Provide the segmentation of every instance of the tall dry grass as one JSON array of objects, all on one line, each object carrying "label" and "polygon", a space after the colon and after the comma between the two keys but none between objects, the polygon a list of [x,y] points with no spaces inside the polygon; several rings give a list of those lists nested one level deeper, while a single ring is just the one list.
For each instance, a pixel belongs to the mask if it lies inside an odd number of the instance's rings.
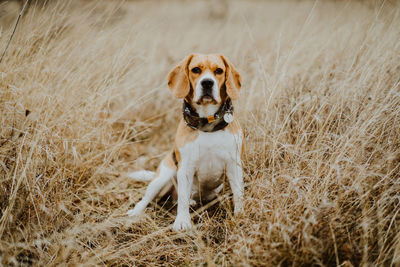
[{"label": "tall dry grass", "polygon": [[[204,263],[228,266],[298,265],[372,265],[395,266],[400,264],[400,20],[398,4],[392,2],[374,5],[349,1],[328,2],[226,1],[136,1],[132,2],[72,1],[54,1],[46,7],[31,5],[20,24],[0,68],[0,261],[2,265],[81,265],[200,265]],[[166,86],[166,75],[172,66],[189,53],[194,52],[221,52],[231,59],[244,76],[241,98],[234,106],[246,134],[245,179],[245,218],[232,219],[231,197],[227,186],[219,201],[192,211],[197,230],[187,233],[175,233],[170,228],[176,212],[174,204],[168,201],[151,205],[143,219],[134,222],[123,214],[141,198],[146,185],[128,180],[124,174],[135,169],[154,169],[162,157],[171,147],[180,112],[180,101],[173,99]],[[13,25],[7,20],[2,21],[0,48],[6,47]]]}]

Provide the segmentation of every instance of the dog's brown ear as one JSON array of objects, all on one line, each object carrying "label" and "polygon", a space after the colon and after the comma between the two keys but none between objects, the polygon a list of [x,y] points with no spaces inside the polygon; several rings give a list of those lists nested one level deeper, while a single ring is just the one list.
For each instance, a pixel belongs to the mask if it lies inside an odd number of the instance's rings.
[{"label": "dog's brown ear", "polygon": [[225,76],[225,80],[226,90],[229,97],[234,100],[238,98],[239,97],[239,93],[241,86],[241,76],[240,74],[232,64],[222,55],[220,55],[220,56],[224,63],[226,68]]},{"label": "dog's brown ear", "polygon": [[172,93],[178,98],[183,98],[187,96],[190,90],[190,82],[188,76],[188,66],[190,62],[194,55],[192,54],[191,54],[182,61],[175,67],[171,70],[167,77],[168,81],[168,85]]}]

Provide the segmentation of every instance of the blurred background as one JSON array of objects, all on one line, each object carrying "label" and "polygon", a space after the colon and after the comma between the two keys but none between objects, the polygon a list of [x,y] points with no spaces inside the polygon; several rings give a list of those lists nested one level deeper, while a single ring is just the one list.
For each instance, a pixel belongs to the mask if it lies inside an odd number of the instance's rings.
[{"label": "blurred background", "polygon": [[[400,89],[400,13],[398,1],[259,1],[209,1],[160,0],[132,1],[49,0],[28,2],[16,28],[16,20],[26,1],[0,1],[0,53],[4,54],[0,67],[0,265],[9,266],[33,265],[119,265],[157,266],[174,265],[271,266],[398,266],[400,258],[400,175]],[[161,159],[170,151],[181,114],[181,100],[174,99],[167,88],[166,75],[179,61],[192,52],[205,53],[223,53],[237,68],[244,78],[240,98],[235,104],[235,113],[245,131],[246,153],[243,157],[246,183],[245,218],[233,218],[230,189],[228,185],[217,202],[208,208],[196,207],[192,210],[196,231],[184,234],[170,231],[177,210],[172,202],[152,203],[141,220],[133,221],[124,215],[143,195],[147,184],[130,181],[125,173],[140,169],[155,170]]]}]

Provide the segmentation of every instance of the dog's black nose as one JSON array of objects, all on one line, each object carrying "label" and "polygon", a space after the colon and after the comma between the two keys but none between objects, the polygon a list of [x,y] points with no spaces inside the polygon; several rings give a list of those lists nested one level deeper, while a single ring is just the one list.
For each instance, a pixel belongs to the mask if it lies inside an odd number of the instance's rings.
[{"label": "dog's black nose", "polygon": [[206,79],[202,81],[201,80],[201,85],[204,89],[208,91],[209,90],[211,90],[214,84],[214,81],[210,79]]}]

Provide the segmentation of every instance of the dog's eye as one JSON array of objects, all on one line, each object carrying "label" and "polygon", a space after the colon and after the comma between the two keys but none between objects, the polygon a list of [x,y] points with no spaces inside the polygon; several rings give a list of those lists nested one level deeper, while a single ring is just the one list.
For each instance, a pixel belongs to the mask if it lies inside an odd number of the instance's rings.
[{"label": "dog's eye", "polygon": [[218,74],[222,74],[223,72],[224,71],[220,68],[218,68],[213,72],[218,75]]},{"label": "dog's eye", "polygon": [[198,74],[201,73],[201,69],[198,67],[194,67],[191,71],[194,73]]}]

